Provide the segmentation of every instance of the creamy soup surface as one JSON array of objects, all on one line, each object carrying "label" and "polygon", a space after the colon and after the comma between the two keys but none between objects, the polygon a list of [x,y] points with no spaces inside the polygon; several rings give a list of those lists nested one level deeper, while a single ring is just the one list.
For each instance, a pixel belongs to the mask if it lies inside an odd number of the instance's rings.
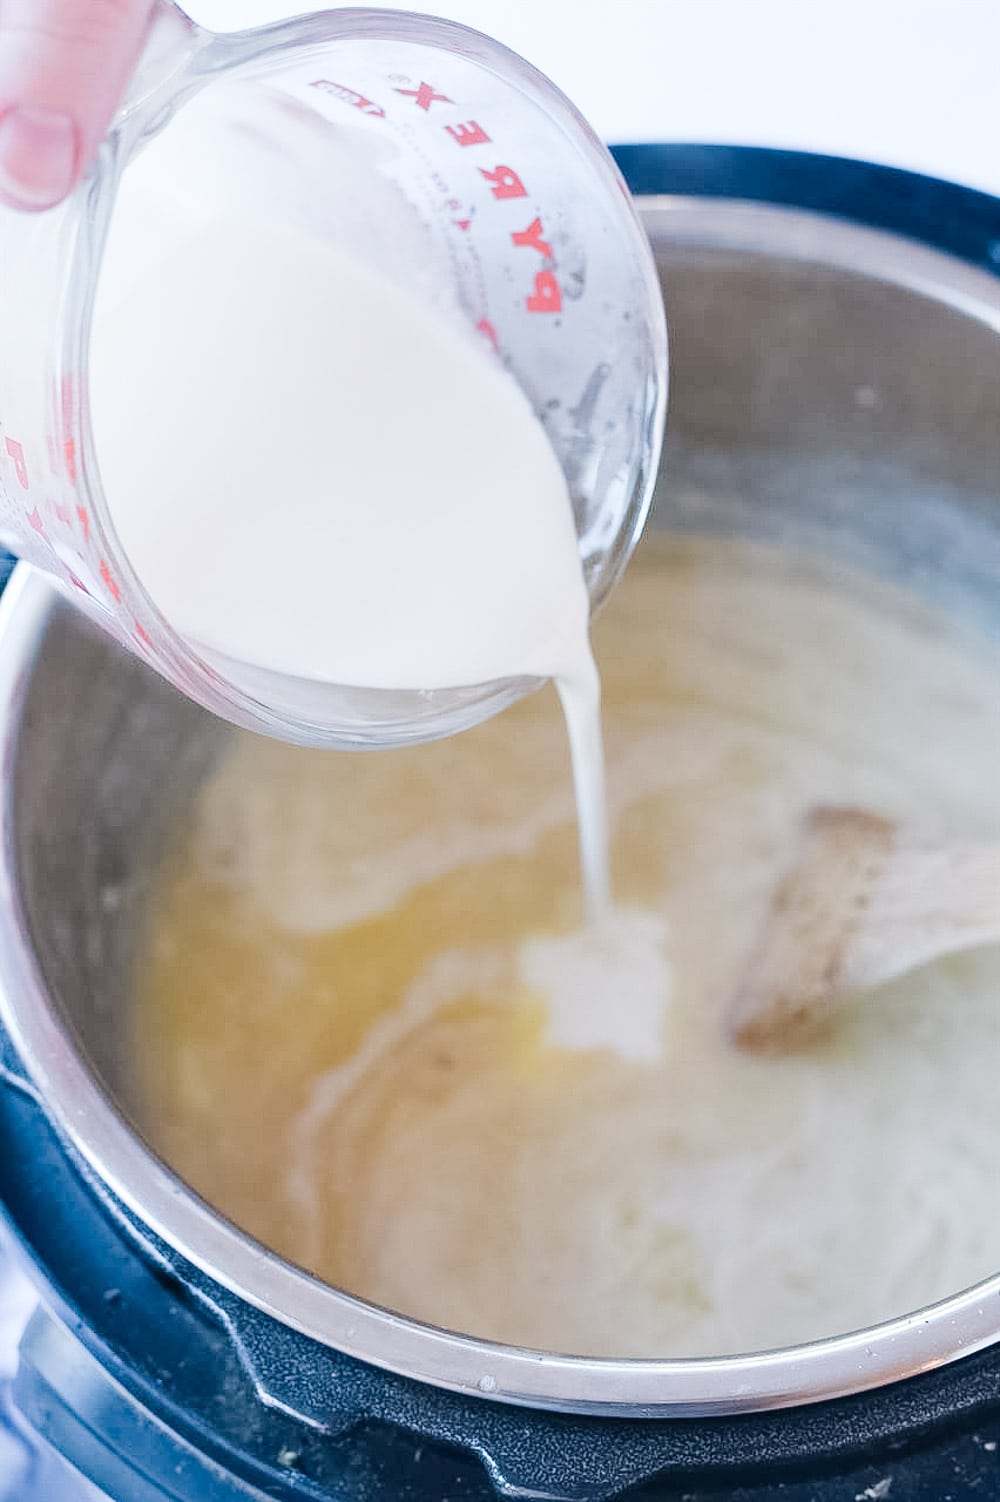
[{"label": "creamy soup surface", "polygon": [[823,1039],[791,1057],[751,1057],[726,1042],[723,1015],[804,812],[815,802],[851,803],[896,817],[928,839],[1000,839],[1000,663],[995,643],[968,635],[900,591],[774,548],[648,536],[593,634],[603,685],[616,904],[614,962],[595,963],[584,933],[565,725],[549,688],[470,734],[422,748],[373,754],[312,753],[241,736],[210,777],[163,871],[141,955],[133,1035],[141,1125],[158,1152],[209,1201],[269,1247],[366,1300],[478,1337],[577,1354],[654,1357],[742,1352],[839,1333],[917,1308],[994,1272],[1000,1264],[1000,949],[955,957],[856,1001]]}]

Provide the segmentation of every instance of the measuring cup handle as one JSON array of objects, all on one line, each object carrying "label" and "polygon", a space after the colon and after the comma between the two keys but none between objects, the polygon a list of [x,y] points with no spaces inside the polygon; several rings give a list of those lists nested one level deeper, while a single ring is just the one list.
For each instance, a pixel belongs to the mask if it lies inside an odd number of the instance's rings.
[{"label": "measuring cup handle", "polygon": [[146,43],[125,100],[116,118],[116,125],[131,116],[155,96],[176,86],[194,56],[211,42],[211,34],[200,28],[171,0],[155,0]]}]

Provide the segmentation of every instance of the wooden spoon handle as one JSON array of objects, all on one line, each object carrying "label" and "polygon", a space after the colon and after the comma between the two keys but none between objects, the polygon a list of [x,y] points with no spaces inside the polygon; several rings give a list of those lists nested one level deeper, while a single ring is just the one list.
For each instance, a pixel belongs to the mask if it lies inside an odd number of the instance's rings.
[{"label": "wooden spoon handle", "polygon": [[813,808],[804,824],[796,862],[776,890],[767,922],[730,1011],[729,1026],[735,1041],[757,1047],[784,1045],[816,1029],[849,992],[871,988],[948,954],[1000,940],[1000,846],[921,847],[902,843],[895,822],[857,808]]},{"label": "wooden spoon handle", "polygon": [[890,853],[879,876],[875,879],[867,905],[844,950],[840,981],[847,990],[875,985],[948,954],[1000,941],[1000,848],[982,845],[947,848],[899,848]]}]

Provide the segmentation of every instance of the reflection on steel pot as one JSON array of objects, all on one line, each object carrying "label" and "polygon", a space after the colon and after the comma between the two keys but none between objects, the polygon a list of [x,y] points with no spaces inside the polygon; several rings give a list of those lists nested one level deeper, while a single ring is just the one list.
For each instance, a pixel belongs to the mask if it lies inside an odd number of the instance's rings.
[{"label": "reflection on steel pot", "polygon": [[[154,1158],[128,1122],[133,1105],[122,1044],[137,921],[166,838],[231,735],[55,601],[40,578],[19,576],[2,605],[0,699],[6,731],[4,889],[0,917],[0,1010],[6,1034],[0,1059],[0,1187],[16,1230],[72,1335],[42,1315],[28,1334],[20,1383],[23,1404],[97,1477],[126,1497],[377,1496],[602,1498],[658,1475],[656,1496],[763,1485],[764,1467],[790,1466],[790,1484],[811,1462],[877,1484],[871,1448],[982,1411],[1000,1366],[1000,1276],[891,1324],[787,1351],[694,1361],[619,1361],[554,1357],[476,1342],[360,1303],[283,1263],[217,1216]],[[900,239],[788,209],[663,198],[642,205],[663,277],[677,371],[656,519],[663,528],[790,541],[914,587],[940,607],[1000,626],[995,583],[1000,574],[1000,429],[1000,284],[955,260]],[[817,1481],[800,1496],[826,1497]]]}]

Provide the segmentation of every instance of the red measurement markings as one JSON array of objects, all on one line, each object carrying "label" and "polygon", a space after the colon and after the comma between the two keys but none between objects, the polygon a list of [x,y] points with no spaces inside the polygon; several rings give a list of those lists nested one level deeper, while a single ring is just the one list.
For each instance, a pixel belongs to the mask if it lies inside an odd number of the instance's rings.
[{"label": "red measurement markings", "polygon": [[410,89],[398,88],[394,91],[405,97],[412,97],[419,108],[429,113],[432,104],[436,102],[450,104],[454,102],[447,96],[435,90],[432,85],[422,81],[417,89]]},{"label": "red measurement markings", "polygon": [[75,390],[73,377],[65,376],[62,383],[61,397],[63,436],[63,452],[67,473],[72,483],[76,483],[76,450],[73,435],[73,416],[75,401]]},{"label": "red measurement markings", "polygon": [[106,560],[102,559],[100,565],[100,575],[109,592],[116,603],[120,602],[121,598],[121,591],[119,586],[113,576]]},{"label": "red measurement markings", "polygon": [[22,445],[14,439],[7,438],[5,442],[6,451],[13,463],[19,484],[25,490],[29,490],[29,481],[25,455]]},{"label": "red measurement markings", "polygon": [[519,175],[507,166],[499,165],[493,169],[480,168],[480,173],[491,185],[491,191],[495,200],[502,200],[527,196],[527,191]]},{"label": "red measurement markings", "polygon": [[[561,289],[553,265],[534,272],[532,290],[525,298],[525,308],[531,313],[558,313],[562,307]],[[528,190],[520,174],[508,164],[499,164],[491,168],[479,167],[480,175],[489,183],[492,196],[498,202],[527,197]],[[441,127],[462,150],[492,143],[489,133],[476,119],[442,125]],[[554,262],[552,246],[546,239],[542,220],[537,215],[527,229],[511,232],[514,247],[537,251],[547,262]],[[426,80],[422,80],[415,88],[397,87],[394,92],[405,98],[412,99],[416,107],[429,114],[435,104],[454,105],[455,101]],[[368,113],[384,116],[384,111],[363,95],[329,80],[318,80],[313,85]],[[496,344],[496,333],[489,321],[483,318],[478,326]],[[471,218],[465,217],[452,220],[457,227],[466,232],[471,224]]]},{"label": "red measurement markings", "polygon": [[541,219],[536,217],[526,230],[512,233],[511,237],[515,246],[535,249],[546,259],[552,259],[552,250],[550,245],[543,237],[543,228]]},{"label": "red measurement markings", "polygon": [[459,124],[444,126],[445,131],[463,148],[489,143],[491,139],[484,129],[475,121],[470,121]]},{"label": "red measurement markings", "polygon": [[[529,312],[561,312],[563,304],[563,293],[553,267],[548,266],[536,273],[532,290],[523,302]],[[513,198],[527,198],[527,188],[520,173],[502,162],[495,167],[479,167],[479,173],[489,184],[489,191],[498,203]],[[385,111],[371,99],[329,78],[317,78],[312,86],[365,113],[384,118]],[[515,230],[510,239],[518,249],[531,249],[549,261],[554,261],[553,248],[546,238],[541,218],[536,217],[526,230]],[[428,115],[435,104],[454,105],[455,101],[422,78],[415,89],[395,89],[402,99],[412,99],[417,109]],[[488,146],[491,136],[476,119],[442,127],[458,147]],[[492,342],[498,341],[493,325],[483,317],[478,328],[488,327]],[[451,221],[460,230],[469,230],[472,219],[464,218]]]},{"label": "red measurement markings", "polygon": [[[525,297],[525,307],[529,313],[554,314],[562,310],[561,288],[554,269],[550,264],[534,274],[532,291]],[[489,183],[492,196],[498,202],[526,197],[528,191],[520,174],[508,164],[499,164],[491,168],[479,168],[480,175]],[[526,229],[511,232],[511,241],[516,248],[537,251],[547,262],[554,262],[552,245],[546,238],[542,219],[538,215]],[[471,120],[459,124],[445,125],[444,129],[461,148],[489,144],[491,139],[488,133],[477,121]],[[455,221],[460,228],[468,229],[469,220]],[[400,93],[420,93],[400,89]]]},{"label": "red measurement markings", "polygon": [[485,317],[480,319],[476,326],[478,331],[484,335],[489,340],[495,351],[499,352],[499,339],[495,328],[492,323]]},{"label": "red measurement markings", "polygon": [[536,273],[534,284],[534,293],[526,298],[527,311],[534,313],[558,313],[562,308],[561,290],[555,274],[547,269]]},{"label": "red measurement markings", "polygon": [[[562,305],[561,292],[557,278],[550,269],[544,269],[535,274],[534,293],[525,300],[529,312],[550,313],[560,312]],[[547,260],[552,260],[552,247],[544,238],[542,220],[537,216],[526,230],[512,233],[511,237],[515,246],[534,249]]]},{"label": "red measurement markings", "polygon": [[321,79],[313,81],[312,87],[336,97],[346,104],[372,117],[385,118],[385,111],[380,105],[360,93],[332,80]]}]

